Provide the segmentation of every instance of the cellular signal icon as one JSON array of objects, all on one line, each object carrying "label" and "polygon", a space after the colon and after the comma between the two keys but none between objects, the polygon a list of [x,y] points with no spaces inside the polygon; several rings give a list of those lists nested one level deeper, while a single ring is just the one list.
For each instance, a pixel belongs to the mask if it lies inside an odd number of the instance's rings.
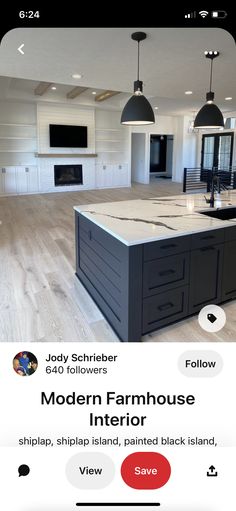
[{"label": "cellular signal icon", "polygon": [[193,12],[185,14],[185,18],[189,18],[188,19],[192,18],[196,18],[196,11]]},{"label": "cellular signal icon", "polygon": [[209,13],[210,12],[206,11],[203,10],[199,12],[199,15],[203,18],[205,18]]}]

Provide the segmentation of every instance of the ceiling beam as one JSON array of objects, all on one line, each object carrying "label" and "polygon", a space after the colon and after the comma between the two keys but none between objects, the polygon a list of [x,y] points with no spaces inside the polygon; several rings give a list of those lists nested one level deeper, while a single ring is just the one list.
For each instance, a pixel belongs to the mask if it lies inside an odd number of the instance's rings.
[{"label": "ceiling beam", "polygon": [[34,94],[37,95],[41,96],[46,93],[50,86],[51,88],[52,84],[53,83],[45,82],[40,82],[36,88],[35,87]]},{"label": "ceiling beam", "polygon": [[108,90],[103,92],[98,95],[95,96],[95,101],[100,102],[104,101],[120,93],[119,91],[114,91]]},{"label": "ceiling beam", "polygon": [[66,99],[73,99],[75,98],[85,91],[89,89],[86,87],[77,86],[75,87],[68,92],[66,97],[68,98]]}]

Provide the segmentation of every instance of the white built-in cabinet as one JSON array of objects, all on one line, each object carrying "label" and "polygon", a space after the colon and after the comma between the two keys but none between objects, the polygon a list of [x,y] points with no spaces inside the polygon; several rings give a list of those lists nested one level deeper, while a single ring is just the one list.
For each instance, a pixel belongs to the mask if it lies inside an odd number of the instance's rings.
[{"label": "white built-in cabinet", "polygon": [[39,190],[38,179],[38,171],[37,166],[29,165],[31,166],[10,166],[0,167],[0,194],[2,195],[35,193]]},{"label": "white built-in cabinet", "polygon": [[[74,160],[83,163],[84,181],[84,187],[74,186],[76,190],[103,188],[110,188],[130,186],[129,141],[129,132],[126,127],[120,125],[120,112],[97,109],[95,113],[91,110],[77,110],[61,106],[38,105],[37,113],[35,105],[14,103],[5,107],[3,102],[0,102],[0,196],[48,192],[73,191],[73,186],[60,189],[54,186],[53,173],[53,163],[58,163],[58,159],[53,160],[53,154],[48,146],[48,125],[57,121],[62,124],[78,124],[78,111],[81,118],[81,123],[87,125],[90,131],[89,139],[92,153],[96,153],[97,157],[87,160]],[[37,152],[50,153],[50,160],[37,160],[35,156]],[[62,164],[71,163],[71,152],[68,159],[63,155]]]},{"label": "white built-in cabinet", "polygon": [[3,167],[0,169],[1,175],[1,179],[0,190],[1,194],[12,194],[16,193],[16,176],[15,167],[9,166],[7,167]]},{"label": "white built-in cabinet", "polygon": [[115,164],[105,163],[99,163],[101,164],[96,164],[95,169],[96,188],[108,188],[117,187],[128,186],[128,163]]}]

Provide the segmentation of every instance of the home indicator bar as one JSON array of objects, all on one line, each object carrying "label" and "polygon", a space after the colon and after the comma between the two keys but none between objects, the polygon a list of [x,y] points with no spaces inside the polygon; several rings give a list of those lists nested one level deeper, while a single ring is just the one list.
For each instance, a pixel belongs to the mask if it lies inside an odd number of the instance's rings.
[{"label": "home indicator bar", "polygon": [[155,507],[160,506],[160,503],[137,503],[123,502],[118,503],[110,502],[101,503],[97,503],[91,502],[93,503],[76,503],[76,506],[88,506],[86,507],[93,506],[117,506],[115,507],[122,506],[127,506],[132,507],[132,506]]}]

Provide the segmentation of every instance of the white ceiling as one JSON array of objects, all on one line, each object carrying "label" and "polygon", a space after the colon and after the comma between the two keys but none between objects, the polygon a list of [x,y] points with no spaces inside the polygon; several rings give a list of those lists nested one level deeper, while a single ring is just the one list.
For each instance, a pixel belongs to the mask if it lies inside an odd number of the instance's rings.
[{"label": "white ceiling", "polygon": [[[9,31],[3,39],[0,48],[0,76],[18,78],[10,81],[0,80],[0,95],[5,89],[5,97],[21,97],[34,99],[33,90],[39,80],[58,84],[57,91],[48,91],[41,100],[62,101],[71,86],[81,85],[98,91],[107,89],[121,91],[125,94],[115,96],[100,105],[104,107],[121,108],[132,91],[133,82],[136,78],[137,54],[137,44],[129,37],[133,31],[141,30],[147,33],[147,39],[140,44],[140,77],[144,82],[144,92],[153,105],[159,107],[158,113],[176,115],[197,110],[203,103],[209,80],[209,62],[204,56],[204,50],[211,49],[220,50],[220,55],[214,64],[213,89],[216,95],[216,103],[225,111],[236,111],[236,54],[235,41],[229,33],[221,29],[215,28],[200,29],[126,28],[109,28],[37,29],[23,28]],[[91,99],[91,91],[87,91],[72,102],[86,104],[94,104],[94,98]],[[71,77],[73,73],[83,74],[82,79],[76,80]],[[25,55],[21,55],[17,49],[23,42]],[[193,90],[193,95],[187,96],[183,93],[187,90]],[[225,101],[226,96],[232,96],[233,100],[229,102]]]}]

